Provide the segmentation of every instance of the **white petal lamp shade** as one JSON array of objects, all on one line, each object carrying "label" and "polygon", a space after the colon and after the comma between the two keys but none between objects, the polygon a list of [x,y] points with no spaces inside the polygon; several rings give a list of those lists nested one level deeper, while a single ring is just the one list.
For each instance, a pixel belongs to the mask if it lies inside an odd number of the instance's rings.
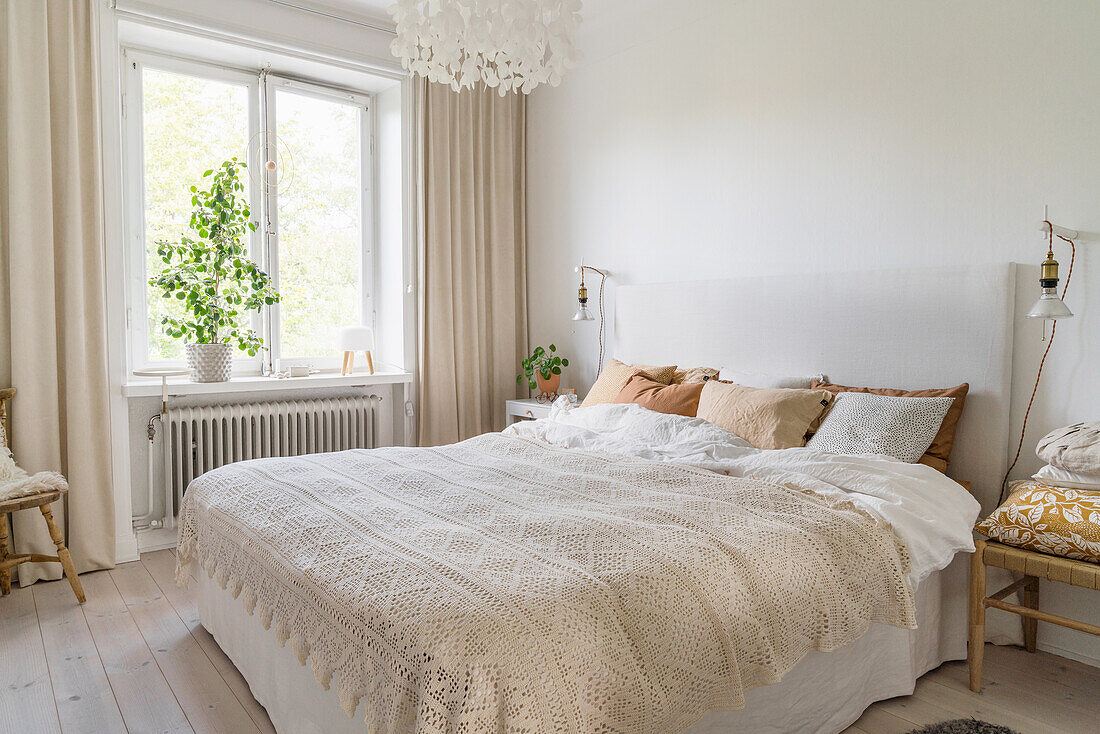
[{"label": "white petal lamp shade", "polygon": [[575,39],[580,20],[581,1],[577,0],[491,0],[397,0],[388,8],[395,24],[395,38],[389,46],[404,68],[433,82],[449,84],[455,92],[483,83],[503,97],[510,91],[527,94],[541,84],[557,86],[566,70],[574,64],[579,55],[575,47]]},{"label": "white petal lamp shade", "polygon": [[338,349],[345,352],[370,351],[374,349],[374,336],[373,331],[370,327],[364,326],[341,327],[338,333]]},{"label": "white petal lamp shade", "polygon": [[1073,314],[1057,294],[1056,288],[1043,288],[1041,296],[1027,314],[1027,318],[1050,319],[1054,320],[1073,317]]}]

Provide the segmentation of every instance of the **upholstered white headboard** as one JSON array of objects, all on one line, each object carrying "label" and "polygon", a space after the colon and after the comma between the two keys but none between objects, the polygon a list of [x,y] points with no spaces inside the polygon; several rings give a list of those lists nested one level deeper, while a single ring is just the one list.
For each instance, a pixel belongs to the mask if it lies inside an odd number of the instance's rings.
[{"label": "upholstered white headboard", "polygon": [[948,472],[952,477],[973,481],[975,494],[987,512],[995,505],[1002,473],[1007,466],[1015,265],[1008,263],[975,267],[870,271],[619,286],[616,295],[612,356],[628,362],[690,366],[732,367],[745,371],[806,375],[821,373],[840,384],[914,389],[971,384]]}]

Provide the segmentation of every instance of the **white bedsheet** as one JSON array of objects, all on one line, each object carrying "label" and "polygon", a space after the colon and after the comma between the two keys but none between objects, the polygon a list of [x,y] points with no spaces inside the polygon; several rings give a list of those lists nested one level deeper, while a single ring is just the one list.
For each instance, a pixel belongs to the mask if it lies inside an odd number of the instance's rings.
[{"label": "white bedsheet", "polygon": [[912,563],[911,578],[915,585],[931,573],[945,567],[959,551],[974,551],[972,531],[981,505],[960,485],[927,465],[904,463],[889,457],[873,455],[852,456],[831,454],[804,448],[777,450],[757,450],[734,434],[704,420],[657,413],[633,404],[608,404],[579,408],[558,400],[546,419],[516,423],[504,432],[544,440],[556,446],[602,452],[650,460],[674,462],[736,476],[792,485],[831,496],[843,495],[888,521],[909,547]]}]

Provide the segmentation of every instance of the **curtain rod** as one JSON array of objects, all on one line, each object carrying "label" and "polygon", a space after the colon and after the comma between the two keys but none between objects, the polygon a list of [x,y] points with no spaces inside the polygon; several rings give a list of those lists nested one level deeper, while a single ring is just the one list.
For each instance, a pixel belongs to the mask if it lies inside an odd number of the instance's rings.
[{"label": "curtain rod", "polygon": [[305,12],[349,23],[374,30],[387,33],[392,35],[396,35],[396,31],[392,28],[354,19],[324,10],[307,6],[286,0],[268,0],[268,2]]}]

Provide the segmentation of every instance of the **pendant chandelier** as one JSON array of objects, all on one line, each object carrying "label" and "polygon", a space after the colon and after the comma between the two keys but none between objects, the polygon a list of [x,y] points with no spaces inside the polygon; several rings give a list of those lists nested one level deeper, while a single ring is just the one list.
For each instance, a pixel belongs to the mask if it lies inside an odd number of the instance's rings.
[{"label": "pendant chandelier", "polygon": [[456,91],[474,87],[478,81],[498,90],[502,97],[511,91],[527,94],[541,84],[558,85],[566,69],[571,67],[577,56],[574,38],[580,19],[581,0],[398,0],[388,9],[396,24],[396,37],[390,49],[402,62],[404,68],[433,82],[448,84]]}]

